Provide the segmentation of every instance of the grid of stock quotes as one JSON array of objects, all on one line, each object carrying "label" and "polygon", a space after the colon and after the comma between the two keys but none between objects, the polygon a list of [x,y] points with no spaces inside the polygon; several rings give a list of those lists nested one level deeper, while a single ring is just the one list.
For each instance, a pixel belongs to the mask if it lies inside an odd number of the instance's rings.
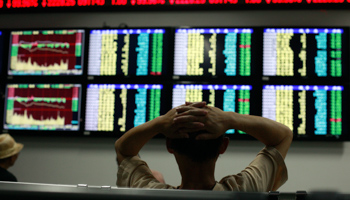
[{"label": "grid of stock quotes", "polygon": [[4,129],[21,130],[52,130],[75,131],[79,130],[80,107],[81,85],[79,84],[7,84],[6,91],[4,125]]},{"label": "grid of stock quotes", "polygon": [[11,75],[82,75],[84,38],[84,30],[29,30],[27,31],[12,31],[10,40],[10,49],[8,69],[8,74]]},{"label": "grid of stock quotes", "polygon": [[283,76],[306,77],[342,77],[344,68],[343,57],[343,36],[344,30],[339,28],[265,28],[263,35],[263,76]]},{"label": "grid of stock quotes", "polygon": [[176,29],[175,33],[174,58],[174,75],[185,76],[251,76],[252,60],[252,39],[253,29],[225,28],[214,28],[210,29],[200,28],[190,29]]},{"label": "grid of stock quotes", "polygon": [[294,133],[301,137],[326,135],[338,137],[342,134],[343,120],[344,116],[342,112],[343,108],[343,93],[344,89],[343,86],[311,85],[264,85],[263,87],[262,116],[279,122],[286,125],[293,130]]},{"label": "grid of stock quotes", "polygon": [[159,116],[162,112],[162,104],[161,102],[163,85],[157,84],[89,84],[87,87],[86,108],[85,123],[85,131],[112,131],[124,133],[131,128],[140,125]]},{"label": "grid of stock quotes", "polygon": [[[172,107],[175,107],[181,105],[185,102],[197,102],[206,101],[208,106],[214,106],[219,108],[225,111],[230,111],[239,113],[244,114],[250,114],[251,100],[251,95],[252,85],[213,85],[191,84],[174,84],[173,87],[172,103]],[[228,134],[232,134],[236,131],[232,129],[227,131]],[[245,132],[239,131],[240,134]]]},{"label": "grid of stock quotes", "polygon": [[130,76],[158,76],[164,74],[165,64],[166,60],[164,47],[165,49],[166,29],[115,29],[113,30],[91,30],[90,34],[88,68],[88,75],[99,76],[109,76],[113,75]]}]

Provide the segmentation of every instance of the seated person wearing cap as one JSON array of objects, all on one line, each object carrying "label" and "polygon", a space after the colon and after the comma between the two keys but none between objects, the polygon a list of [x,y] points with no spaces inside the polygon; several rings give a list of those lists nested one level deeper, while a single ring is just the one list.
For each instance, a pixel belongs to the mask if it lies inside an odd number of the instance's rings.
[{"label": "seated person wearing cap", "polygon": [[[117,175],[117,187],[167,189],[184,189],[230,191],[261,192],[275,191],[287,181],[287,171],[284,160],[293,138],[292,132],[287,126],[269,119],[257,116],[245,115],[233,112],[227,112],[215,107],[207,106],[205,102],[199,102],[197,103],[187,103],[183,105],[172,109],[165,114],[129,130],[115,142],[115,147],[119,167]],[[224,153],[229,143],[229,139],[223,135],[229,129],[236,129],[241,130],[262,142],[265,146],[248,166],[238,174],[226,176],[217,182],[214,176],[215,169],[215,165],[219,155]],[[137,156],[142,147],[153,137],[159,133],[164,134],[167,139],[166,143],[168,152],[174,155],[178,165],[182,179],[180,185],[176,187],[160,182],[154,177],[146,162],[142,160]]]},{"label": "seated person wearing cap", "polygon": [[17,143],[15,141],[9,134],[1,134],[0,137],[0,181],[10,181],[17,182],[17,180],[15,176],[7,170],[9,167],[13,166],[18,157],[19,152],[23,149],[23,144]]}]

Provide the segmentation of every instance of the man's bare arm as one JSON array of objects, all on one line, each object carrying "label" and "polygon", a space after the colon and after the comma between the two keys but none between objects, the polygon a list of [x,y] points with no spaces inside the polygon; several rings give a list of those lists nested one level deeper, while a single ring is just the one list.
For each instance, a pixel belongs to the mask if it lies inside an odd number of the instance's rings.
[{"label": "man's bare arm", "polygon": [[281,154],[285,158],[292,141],[293,137],[293,132],[286,126],[280,123],[263,117],[250,115],[246,115],[230,112],[227,115],[231,118],[230,121],[233,122],[231,128],[235,128],[241,130],[254,137],[263,143],[267,146],[271,146],[276,148]]},{"label": "man's bare arm", "polygon": [[[177,109],[175,108],[169,111],[165,114],[145,123],[133,128],[128,131],[118,139],[115,143],[115,150],[117,154],[117,160],[119,165],[126,157],[136,156],[145,144],[152,138],[157,134],[161,133],[170,138],[181,138],[188,137],[187,132],[181,131],[178,131],[184,128],[188,130],[196,131],[200,129],[204,126],[203,123],[197,122],[187,122],[179,124],[174,124],[174,119],[178,114]],[[194,114],[198,116],[202,116],[207,114],[207,110],[202,110]],[[192,105],[192,106],[203,107],[205,104],[205,102],[200,102]]]},{"label": "man's bare arm", "polygon": [[197,116],[192,114],[200,110],[200,108],[191,107],[181,107],[177,109],[181,112],[175,119],[175,123],[179,123],[195,121],[201,122],[205,125],[204,129],[209,133],[199,135],[196,139],[211,139],[216,138],[225,133],[229,129],[236,129],[241,130],[254,137],[263,143],[267,146],[272,146],[276,148],[282,155],[285,158],[293,138],[293,134],[291,130],[286,126],[282,124],[272,120],[265,118],[257,116],[240,114],[233,112],[226,112],[216,107],[206,106],[205,108],[201,108],[207,110],[208,114],[204,116]]}]

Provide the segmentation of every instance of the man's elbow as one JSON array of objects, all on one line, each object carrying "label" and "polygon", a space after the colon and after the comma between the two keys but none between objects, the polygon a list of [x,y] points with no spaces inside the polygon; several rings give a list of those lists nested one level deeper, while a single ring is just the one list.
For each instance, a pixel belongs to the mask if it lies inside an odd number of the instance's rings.
[{"label": "man's elbow", "polygon": [[280,143],[274,147],[280,152],[283,157],[284,158],[285,158],[290,147],[293,140],[293,133],[291,129],[287,128],[286,129],[284,133],[285,134],[284,138],[280,141]]},{"label": "man's elbow", "polygon": [[117,160],[119,166],[120,164],[124,159],[124,156],[121,154],[120,150],[119,146],[120,147],[118,140],[117,140],[114,145],[115,147],[115,149]]},{"label": "man's elbow", "polygon": [[290,144],[293,140],[293,131],[289,128],[288,127],[286,131],[286,135],[285,139],[289,141]]},{"label": "man's elbow", "polygon": [[117,153],[119,152],[119,144],[117,139],[114,144],[116,154]]}]

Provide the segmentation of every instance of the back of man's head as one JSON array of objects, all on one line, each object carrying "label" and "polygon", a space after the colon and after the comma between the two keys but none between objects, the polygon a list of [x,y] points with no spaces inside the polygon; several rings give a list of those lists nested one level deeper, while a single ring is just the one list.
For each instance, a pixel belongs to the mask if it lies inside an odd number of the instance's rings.
[{"label": "back of man's head", "polygon": [[216,159],[220,153],[220,148],[223,142],[224,134],[219,137],[215,139],[205,140],[196,140],[195,138],[196,134],[191,134],[190,138],[180,139],[167,139],[169,140],[168,145],[168,147],[178,153],[178,154],[187,156],[188,158],[194,162],[202,163],[214,159]]}]

